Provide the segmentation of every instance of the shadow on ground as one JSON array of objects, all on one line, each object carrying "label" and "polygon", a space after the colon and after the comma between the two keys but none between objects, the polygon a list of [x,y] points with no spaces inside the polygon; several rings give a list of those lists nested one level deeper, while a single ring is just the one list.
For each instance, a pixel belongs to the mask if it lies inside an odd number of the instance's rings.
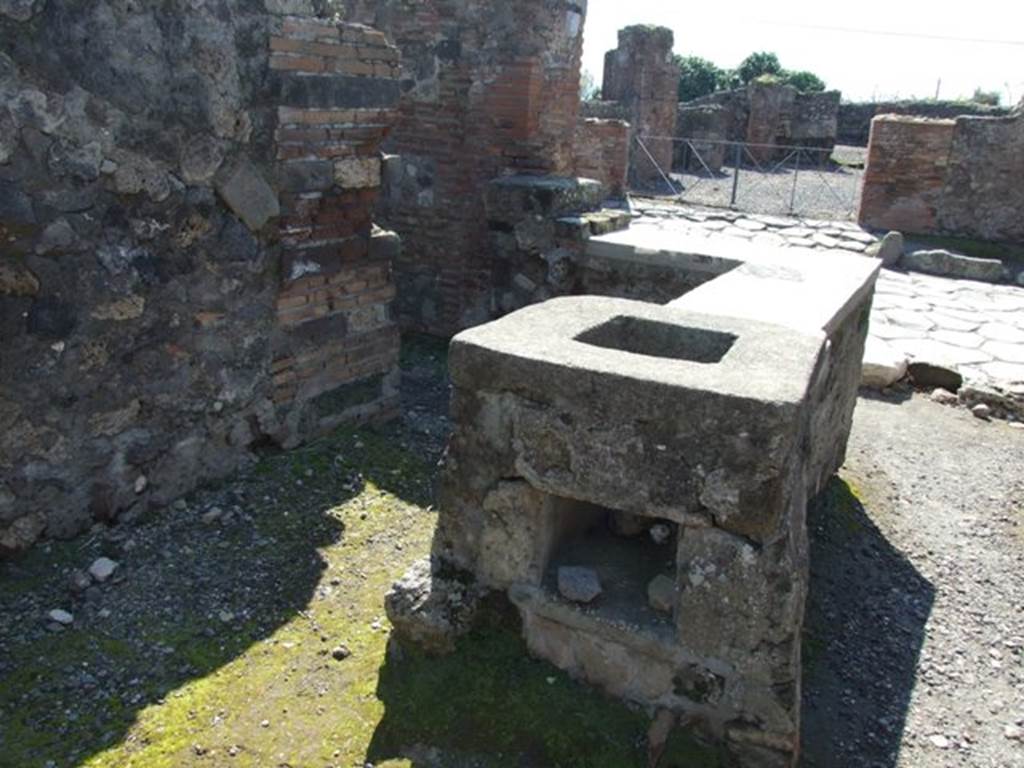
[{"label": "shadow on ground", "polygon": [[891,768],[896,766],[926,625],[935,597],[935,588],[885,538],[849,484],[835,477],[827,488],[810,506],[808,520],[811,542],[811,582],[805,622],[802,745],[804,768]]},{"label": "shadow on ground", "polygon": [[[591,768],[623,768],[647,766],[646,735],[651,720],[645,712],[608,697],[545,662],[531,659],[519,633],[514,608],[493,605],[479,628],[460,641],[454,654],[435,658],[391,639],[385,664],[380,669],[376,694],[386,708],[367,751],[366,762],[377,766],[391,760],[408,760],[414,768],[458,768],[467,767],[550,768],[567,765]],[[720,768],[723,762],[716,750],[681,732],[674,734],[659,764],[660,768]]]},{"label": "shadow on ground", "polygon": [[[299,655],[282,650],[305,643],[314,666],[342,633],[349,643],[359,643],[359,634],[317,619],[312,608],[327,590],[343,595],[348,587],[329,570],[341,551],[363,550],[366,529],[379,516],[379,527],[388,528],[382,499],[407,511],[430,504],[429,466],[415,452],[399,449],[397,433],[344,429],[301,450],[267,456],[249,472],[192,494],[186,506],[160,511],[154,518],[97,532],[72,542],[53,542],[0,567],[0,766],[173,765],[204,761],[242,754],[261,722],[257,702],[231,698],[232,684],[219,679],[230,668],[240,699],[250,695],[248,688],[271,690],[273,676],[288,678],[288,667]],[[68,587],[70,570],[85,568],[98,556],[109,556],[122,565],[114,579],[77,595]],[[59,607],[74,613],[74,625],[63,630],[45,623],[47,612]],[[373,567],[353,558],[353,567],[363,581]],[[220,735],[202,731],[223,721],[232,725]],[[256,722],[237,727],[239,717]],[[375,604],[383,588],[373,586]]]}]

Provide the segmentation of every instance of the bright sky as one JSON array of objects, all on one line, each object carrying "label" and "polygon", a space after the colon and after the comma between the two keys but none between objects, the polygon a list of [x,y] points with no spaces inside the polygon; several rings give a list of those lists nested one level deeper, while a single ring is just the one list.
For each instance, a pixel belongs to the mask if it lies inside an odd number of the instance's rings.
[{"label": "bright sky", "polygon": [[[977,87],[1001,92],[1004,104],[1024,98],[1024,3],[1016,0],[865,0],[825,4],[817,0],[780,0],[774,3],[751,0],[736,0],[704,2],[667,0],[590,0],[585,31],[584,68],[592,73],[597,83],[602,80],[604,52],[617,46],[617,29],[640,22],[667,26],[675,32],[675,52],[684,55],[698,55],[731,69],[754,50],[775,51],[785,69],[813,71],[851,100],[934,96],[941,77],[940,98],[969,97]],[[970,42],[950,38],[1005,42]]]}]

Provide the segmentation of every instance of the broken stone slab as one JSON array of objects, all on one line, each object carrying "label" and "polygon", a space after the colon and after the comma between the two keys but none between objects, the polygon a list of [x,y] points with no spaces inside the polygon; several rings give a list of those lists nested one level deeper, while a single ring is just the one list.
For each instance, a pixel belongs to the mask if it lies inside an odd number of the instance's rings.
[{"label": "broken stone slab", "polygon": [[446,578],[435,572],[432,560],[428,558],[416,562],[400,581],[395,582],[385,598],[385,609],[397,635],[432,654],[445,654],[454,651],[456,639],[469,632],[479,604],[479,595],[475,589],[452,578]]},{"label": "broken stone slab", "polygon": [[228,207],[253,231],[258,231],[271,219],[281,214],[277,195],[250,161],[241,161],[216,182],[216,188],[218,193]]},{"label": "broken stone slab", "polygon": [[907,374],[908,366],[908,357],[883,340],[876,337],[869,336],[866,345],[862,367],[861,386],[878,390],[888,388],[900,380]]},{"label": "broken stone slab", "polygon": [[921,250],[905,253],[899,264],[907,269],[943,277],[974,280],[991,283],[1000,283],[1006,280],[1006,269],[1000,260],[969,257],[944,250]]},{"label": "broken stone slab", "polygon": [[572,566],[564,566],[558,568],[557,576],[558,580],[558,588],[561,595],[568,600],[579,603],[590,603],[602,594],[602,588],[598,574],[591,568]]}]

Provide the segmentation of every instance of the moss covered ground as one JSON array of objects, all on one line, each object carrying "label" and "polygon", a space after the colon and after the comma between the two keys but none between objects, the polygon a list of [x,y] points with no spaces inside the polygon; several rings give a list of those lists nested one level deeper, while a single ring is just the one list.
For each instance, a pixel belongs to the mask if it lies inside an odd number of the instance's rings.
[{"label": "moss covered ground", "polygon": [[[490,621],[462,641],[456,654],[438,660],[392,644],[382,599],[391,582],[428,550],[435,519],[431,504],[436,459],[395,428],[342,430],[302,450],[268,456],[228,485],[243,495],[246,524],[226,525],[215,534],[199,520],[205,496],[220,498],[218,488],[198,493],[173,526],[156,515],[133,534],[139,545],[112,550],[127,576],[102,593],[103,613],[80,604],[73,627],[63,632],[8,630],[0,645],[10,658],[0,669],[0,767],[83,766],[90,768],[209,766],[591,766],[646,766],[647,714],[606,697],[544,663],[530,659],[512,623]],[[24,628],[41,624],[40,615],[66,588],[67,569],[87,567],[93,557],[111,548],[103,536],[40,548],[0,571],[0,611],[23,611]],[[713,768],[720,760],[712,750],[678,733],[659,765]],[[343,644],[352,654],[339,661],[331,651]],[[415,350],[402,361],[422,364]]]}]

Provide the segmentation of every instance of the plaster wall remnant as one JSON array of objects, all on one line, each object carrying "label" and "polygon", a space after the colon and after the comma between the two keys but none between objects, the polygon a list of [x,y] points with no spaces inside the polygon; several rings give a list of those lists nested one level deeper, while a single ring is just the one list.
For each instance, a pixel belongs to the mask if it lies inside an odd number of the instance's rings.
[{"label": "plaster wall remnant", "polygon": [[1024,111],[1019,108],[1011,116],[997,118],[961,117],[954,120],[931,120],[894,115],[880,116],[873,120],[859,214],[859,222],[866,227],[897,229],[912,234],[947,234],[1001,241],[1024,242],[1024,193],[1018,180],[1024,169]]},{"label": "plaster wall remnant", "polygon": [[251,447],[266,440],[290,447],[342,421],[387,416],[396,406],[397,333],[388,308],[394,291],[389,272],[399,241],[370,223],[378,181],[378,152],[398,99],[398,51],[373,29],[283,13],[282,3],[195,4],[169,15],[159,3],[130,4],[99,0],[81,4],[35,3],[31,14],[0,17],[0,388],[0,552],[21,551],[42,536],[69,537],[100,521],[161,508],[204,481],[225,476],[252,459]]},{"label": "plaster wall remnant", "polygon": [[382,218],[403,237],[404,249],[396,265],[399,316],[406,326],[445,335],[490,319],[500,311],[492,303],[494,277],[483,191],[490,180],[504,175],[526,173],[571,176],[577,165],[574,147],[578,128],[580,62],[586,3],[580,0],[487,0],[483,2],[428,0],[424,2],[345,0],[338,5],[349,20],[368,23],[384,31],[403,53],[399,118],[385,148],[392,156],[385,169],[385,195],[380,208]]},{"label": "plaster wall remnant", "polygon": [[[459,595],[501,591],[518,607],[530,652],[622,698],[687,715],[726,747],[738,766],[794,766],[799,748],[800,640],[808,580],[806,506],[842,462],[851,426],[878,262],[848,255],[829,261],[751,246],[722,246],[665,232],[626,230],[589,239],[585,255],[628,278],[631,268],[665,269],[693,289],[668,302],[654,293],[627,299],[592,296],[556,298],[460,334],[451,343],[453,434],[444,466],[432,557],[389,593],[387,607],[398,633],[443,652],[471,623],[465,599],[454,612],[444,596],[451,574],[461,573]],[[413,594],[432,596],[414,604]]]},{"label": "plaster wall remnant", "polygon": [[[671,58],[674,39],[672,30],[662,27],[636,25],[618,31],[618,49],[607,52],[605,58],[602,100],[624,104],[633,133],[630,158],[630,171],[633,182],[641,185],[660,181],[663,173],[668,173],[672,165],[673,143],[671,139],[675,134],[677,102],[678,69]],[[638,136],[647,148],[646,153],[636,141]]]}]

